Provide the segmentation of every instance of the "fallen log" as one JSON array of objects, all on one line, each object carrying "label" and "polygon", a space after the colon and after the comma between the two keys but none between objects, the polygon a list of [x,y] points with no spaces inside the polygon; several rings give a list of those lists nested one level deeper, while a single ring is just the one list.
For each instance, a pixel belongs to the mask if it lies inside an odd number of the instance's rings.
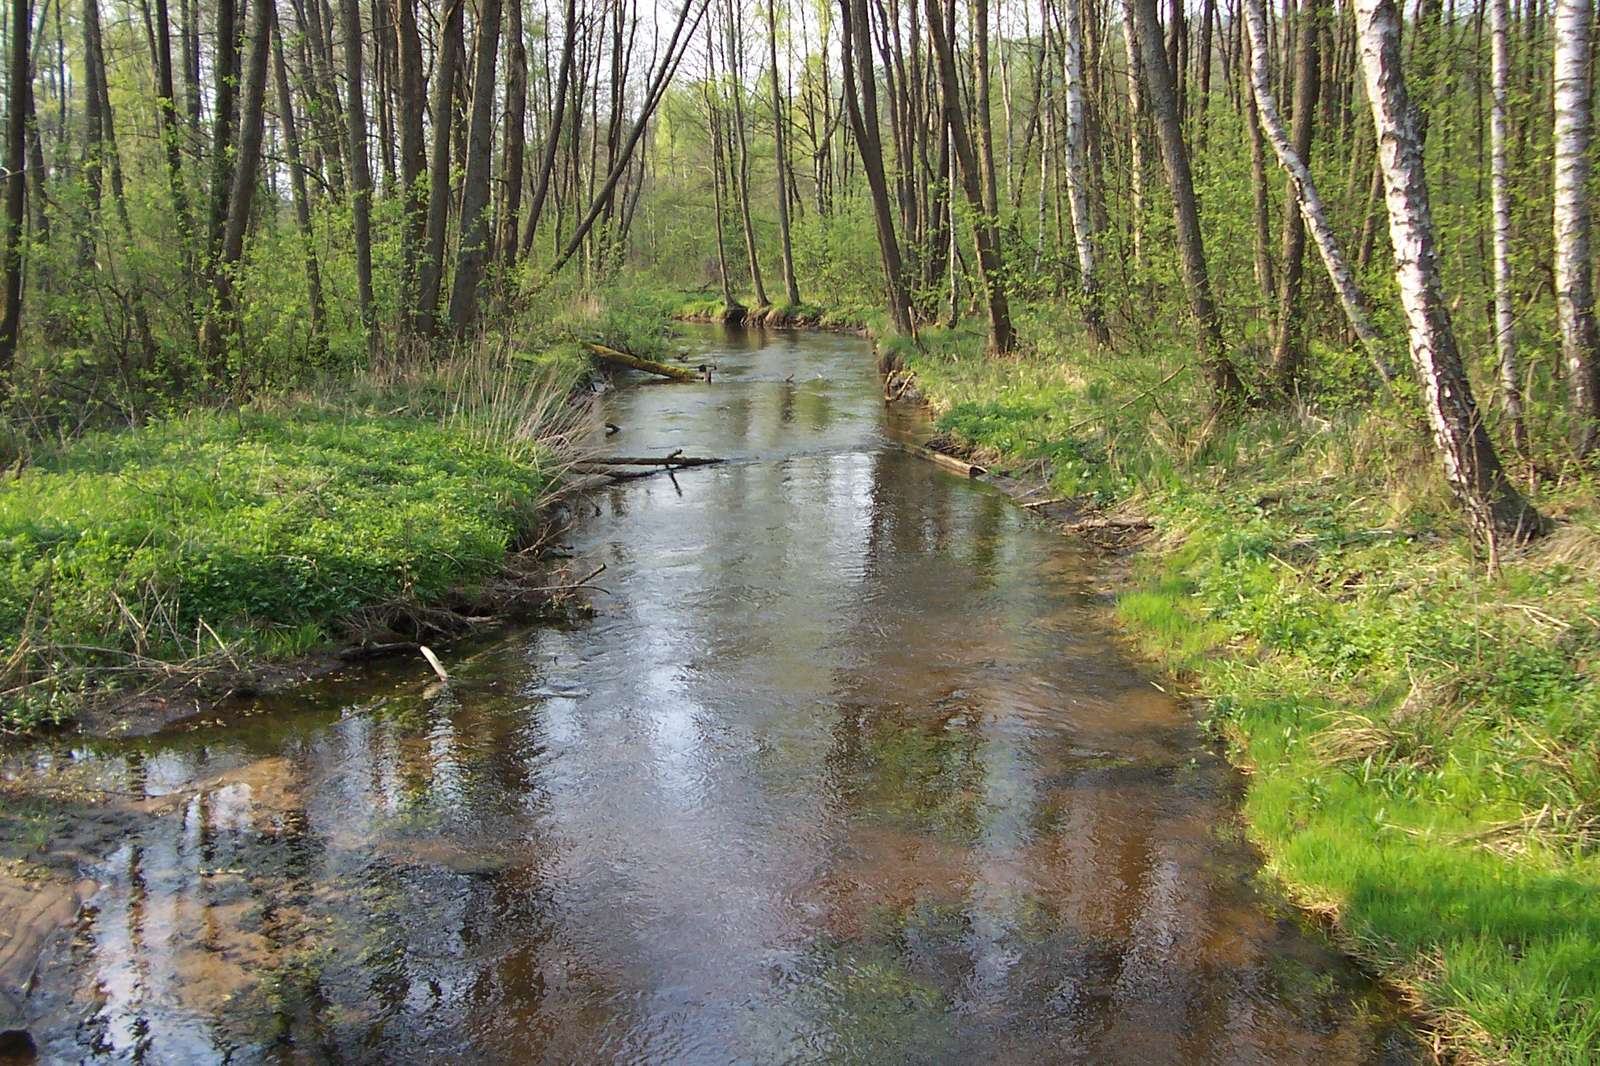
[{"label": "fallen log", "polygon": [[714,465],[726,462],[724,457],[703,457],[683,456],[680,451],[661,457],[608,456],[585,459],[583,464],[603,466],[658,466],[689,467]]},{"label": "fallen log", "polygon": [[593,357],[603,362],[617,366],[653,374],[676,381],[694,381],[700,379],[700,375],[694,371],[642,358],[595,343],[588,343],[584,346]]},{"label": "fallen log", "polygon": [[898,449],[927,460],[968,478],[976,478],[987,473],[986,468],[968,462],[928,447],[904,442],[893,442]]}]

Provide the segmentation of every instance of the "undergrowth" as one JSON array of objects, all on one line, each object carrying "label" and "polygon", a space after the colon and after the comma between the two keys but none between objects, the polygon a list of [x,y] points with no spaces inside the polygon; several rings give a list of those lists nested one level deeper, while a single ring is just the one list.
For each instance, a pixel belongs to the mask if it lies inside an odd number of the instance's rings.
[{"label": "undergrowth", "polygon": [[445,361],[402,360],[230,412],[197,412],[131,429],[93,433],[60,445],[33,444],[28,465],[6,480],[0,501],[0,731],[20,731],[72,717],[88,698],[210,669],[299,654],[343,636],[352,620],[381,606],[427,605],[497,573],[510,547],[533,528],[541,502],[557,474],[569,422],[567,393],[584,370],[583,360],[562,352],[531,355],[506,341]]}]

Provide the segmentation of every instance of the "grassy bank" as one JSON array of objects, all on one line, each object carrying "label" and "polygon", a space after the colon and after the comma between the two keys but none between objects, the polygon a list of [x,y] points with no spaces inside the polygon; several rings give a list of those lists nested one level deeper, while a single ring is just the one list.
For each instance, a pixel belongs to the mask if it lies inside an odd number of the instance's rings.
[{"label": "grassy bank", "polygon": [[485,351],[421,371],[390,368],[233,412],[199,412],[135,428],[91,434],[61,446],[37,447],[0,490],[0,660],[0,729],[18,731],[71,717],[90,699],[256,661],[296,656],[464,592],[501,571],[507,549],[532,529],[557,465],[542,439],[558,424],[581,361],[567,351],[530,363]]},{"label": "grassy bank", "polygon": [[[1588,1063],[1600,1056],[1600,557],[1600,514],[1593,475],[1540,486],[1536,498],[1561,523],[1554,535],[1494,568],[1474,553],[1445,490],[1411,396],[1249,414],[1225,429],[1205,426],[1203,386],[1179,338],[1155,339],[1144,352],[1091,355],[1067,342],[1038,341],[1016,359],[983,359],[979,333],[931,331],[920,349],[896,337],[884,344],[913,371],[944,432],[997,466],[1047,476],[1058,495],[1137,511],[1156,521],[1157,536],[1119,602],[1120,615],[1140,645],[1204,696],[1208,723],[1250,775],[1244,814],[1272,869],[1305,903],[1331,914],[1352,945],[1414,995],[1437,1028],[1465,1058],[1534,1063]],[[1370,396],[1373,384],[1354,361],[1316,395]],[[1024,325],[1029,338],[1077,337],[1065,320],[1035,317]]]}]

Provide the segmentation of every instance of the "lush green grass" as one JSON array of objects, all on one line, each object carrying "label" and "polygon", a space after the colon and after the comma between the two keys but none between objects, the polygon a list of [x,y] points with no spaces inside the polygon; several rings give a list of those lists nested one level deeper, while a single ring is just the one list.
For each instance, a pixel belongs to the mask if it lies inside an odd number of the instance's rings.
[{"label": "lush green grass", "polygon": [[[1491,569],[1472,551],[1439,478],[1413,402],[1404,392],[1372,404],[1332,400],[1313,410],[1256,412],[1227,427],[1206,426],[1203,389],[1181,338],[1158,339],[1147,353],[1090,354],[1061,320],[1026,320],[1029,351],[1004,361],[981,358],[981,335],[966,331],[925,333],[921,349],[902,338],[890,341],[938,412],[938,427],[985,451],[994,464],[1044,473],[1059,492],[1140,511],[1158,522],[1158,544],[1142,555],[1119,612],[1137,641],[1209,700],[1209,723],[1251,775],[1245,814],[1274,871],[1309,904],[1333,912],[1353,944],[1415,993],[1440,1029],[1477,1058],[1534,1063],[1587,1063],[1600,1057],[1600,587],[1600,516],[1593,477],[1571,476],[1538,500],[1562,525],[1546,542]],[[1361,364],[1321,355],[1319,397],[1369,393]]]},{"label": "lush green grass", "polygon": [[[130,431],[95,434],[41,455],[0,490],[0,641],[5,661],[0,728],[17,729],[70,716],[90,689],[149,674],[148,666],[219,654],[290,656],[333,639],[356,612],[388,603],[426,604],[495,572],[515,539],[529,529],[551,473],[547,453],[522,433],[540,413],[524,405],[521,424],[494,405],[493,386],[479,396],[448,382],[437,390],[411,389],[414,405],[400,413],[302,400],[231,414],[200,413]],[[369,387],[370,398],[395,398],[392,387]]]}]

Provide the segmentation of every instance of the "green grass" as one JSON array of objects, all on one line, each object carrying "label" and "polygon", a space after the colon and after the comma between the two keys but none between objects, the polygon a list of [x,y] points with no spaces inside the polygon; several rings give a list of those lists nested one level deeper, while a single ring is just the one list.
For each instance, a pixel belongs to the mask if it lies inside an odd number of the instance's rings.
[{"label": "green grass", "polygon": [[[298,654],[336,638],[355,613],[385,603],[427,604],[498,571],[508,547],[530,527],[551,475],[547,452],[519,434],[527,426],[483,417],[494,395],[476,396],[457,388],[410,390],[419,407],[397,413],[301,400],[233,414],[199,413],[133,430],[90,435],[41,456],[0,488],[0,648],[5,668],[0,727],[15,731],[71,716],[89,694],[128,676],[142,679],[157,662],[177,662],[219,653],[274,657]],[[378,388],[371,396],[393,401],[394,388]],[[524,407],[524,421],[540,414]]]},{"label": "green grass", "polygon": [[937,412],[937,427],[982,451],[991,465],[1047,476],[1057,493],[1146,514],[1157,522],[1157,544],[1141,555],[1117,609],[1136,643],[1208,700],[1208,724],[1250,774],[1244,814],[1274,873],[1305,903],[1333,914],[1352,945],[1416,995],[1426,1016],[1469,1058],[1530,1063],[1589,1063],[1600,1059],[1600,576],[1600,512],[1593,475],[1572,477],[1537,498],[1561,522],[1556,534],[1492,572],[1471,547],[1443,487],[1413,399],[1404,393],[1374,402],[1359,361],[1318,357],[1318,396],[1353,398],[1303,411],[1256,411],[1225,427],[1206,426],[1203,386],[1182,336],[1154,337],[1145,352],[1091,353],[1059,315],[1024,318],[1028,349],[1012,359],[983,359],[981,334],[965,329],[889,341]]}]

